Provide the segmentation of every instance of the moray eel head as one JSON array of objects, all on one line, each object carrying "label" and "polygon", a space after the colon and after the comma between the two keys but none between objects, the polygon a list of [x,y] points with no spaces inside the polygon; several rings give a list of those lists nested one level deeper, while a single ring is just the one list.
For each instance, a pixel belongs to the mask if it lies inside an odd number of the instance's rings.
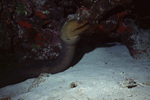
[{"label": "moray eel head", "polygon": [[84,31],[88,29],[90,25],[89,24],[87,20],[77,21],[79,20],[73,19],[68,21],[63,25],[63,27],[62,28],[60,37],[63,41],[69,45],[73,45],[77,43],[79,41],[80,37],[80,35],[82,35]]}]

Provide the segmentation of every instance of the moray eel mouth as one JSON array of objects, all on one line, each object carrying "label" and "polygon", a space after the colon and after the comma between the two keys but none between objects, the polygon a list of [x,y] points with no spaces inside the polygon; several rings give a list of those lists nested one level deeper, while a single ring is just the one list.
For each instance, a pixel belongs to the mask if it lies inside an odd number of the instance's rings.
[{"label": "moray eel mouth", "polygon": [[83,25],[78,27],[71,32],[73,32],[81,29],[86,27],[86,26],[90,24],[88,22]]},{"label": "moray eel mouth", "polygon": [[52,62],[47,60],[41,61],[35,61],[37,60],[23,62],[16,65],[15,69],[10,70],[12,71],[7,72],[4,74],[0,75],[0,88],[5,86],[18,83],[30,78],[34,78],[39,76],[42,73],[49,73],[53,74],[64,71],[65,70],[69,68],[74,56],[76,44],[79,41],[80,37],[84,32],[86,30],[89,28],[89,24],[87,20],[83,20],[82,22],[77,21],[79,20],[73,19],[68,21],[63,25],[60,37],[62,41],[62,52],[56,60],[57,61]]}]

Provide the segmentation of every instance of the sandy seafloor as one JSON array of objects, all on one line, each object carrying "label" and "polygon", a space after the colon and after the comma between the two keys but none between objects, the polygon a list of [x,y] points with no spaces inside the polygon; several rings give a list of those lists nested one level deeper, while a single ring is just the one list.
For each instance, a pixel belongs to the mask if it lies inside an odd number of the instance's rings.
[{"label": "sandy seafloor", "polygon": [[105,47],[97,48],[91,52],[85,54],[80,62],[74,66],[63,72],[56,74],[52,75],[48,74],[44,74],[37,78],[31,79],[29,79],[21,83],[5,87],[0,89],[0,98],[3,98],[8,97],[12,100],[150,100],[150,60],[136,60],[131,57],[129,53],[127,48],[123,45],[119,44],[116,45],[111,47]]}]

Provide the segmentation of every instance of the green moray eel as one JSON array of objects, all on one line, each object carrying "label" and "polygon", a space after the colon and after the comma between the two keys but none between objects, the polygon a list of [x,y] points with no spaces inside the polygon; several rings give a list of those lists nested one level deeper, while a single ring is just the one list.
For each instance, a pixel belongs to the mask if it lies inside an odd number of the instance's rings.
[{"label": "green moray eel", "polygon": [[89,25],[87,20],[79,21],[75,19],[70,19],[72,20],[67,21],[63,26],[61,30],[61,34],[60,36],[62,43],[62,52],[58,58],[53,62],[51,62],[47,60],[39,60],[27,61],[20,63],[15,66],[18,66],[14,69],[4,74],[0,75],[0,87],[3,87],[9,85],[18,83],[30,78],[34,78],[39,76],[42,73],[49,73],[53,74],[64,71],[65,70],[69,68],[71,63],[74,56],[75,51],[75,47],[80,38],[80,34],[81,36],[84,32],[86,30],[89,28]]}]

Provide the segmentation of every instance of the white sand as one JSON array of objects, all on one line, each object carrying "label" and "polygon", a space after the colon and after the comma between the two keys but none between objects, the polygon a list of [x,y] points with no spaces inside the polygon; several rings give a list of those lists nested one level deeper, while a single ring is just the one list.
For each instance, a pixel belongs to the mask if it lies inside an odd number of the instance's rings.
[{"label": "white sand", "polygon": [[[150,60],[135,60],[130,56],[128,51],[126,47],[124,45],[117,44],[117,45],[112,47],[108,47],[98,48],[84,55],[83,59],[77,64],[72,68],[69,69],[64,72],[52,75],[48,74],[44,74],[44,75],[34,79],[29,79],[24,82],[14,85],[5,87],[0,89],[0,98],[9,97],[13,100],[150,100]],[[128,88],[130,86],[133,88]]]}]

